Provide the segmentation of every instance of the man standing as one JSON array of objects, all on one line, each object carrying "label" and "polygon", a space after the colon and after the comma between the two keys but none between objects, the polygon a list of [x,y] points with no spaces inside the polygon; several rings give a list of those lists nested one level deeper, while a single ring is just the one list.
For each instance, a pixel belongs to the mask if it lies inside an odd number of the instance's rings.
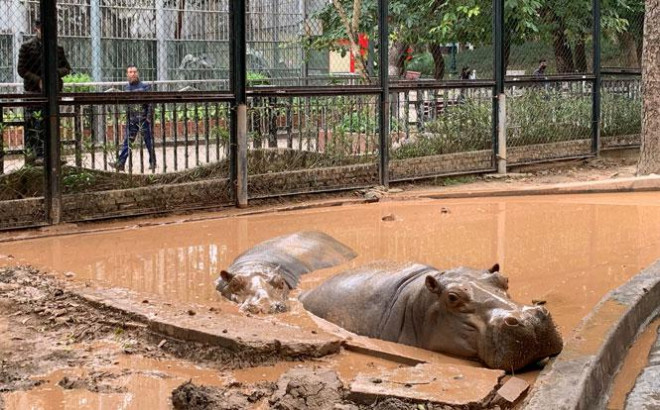
[{"label": "man standing", "polygon": [[[23,44],[20,49],[17,69],[18,73],[23,79],[25,93],[43,93],[43,43],[41,37],[41,24],[38,19],[34,25],[35,37]],[[44,121],[42,107],[25,107],[24,147],[25,146],[26,164],[43,165],[44,149]],[[71,68],[66,58],[63,47],[57,46],[57,53],[58,90],[62,91],[63,85],[62,78],[71,72]]]},{"label": "man standing", "polygon": [[[124,134],[124,141],[116,163],[113,165],[117,170],[124,171],[131,147],[135,140],[138,133],[142,133],[143,139],[149,154],[149,167],[153,172],[156,168],[156,158],[153,145],[152,130],[152,108],[150,104],[146,103],[142,104],[127,104],[127,121]],[[139,71],[135,65],[129,65],[126,71],[128,84],[124,86],[124,91],[133,92],[145,92],[150,91],[151,87],[139,80]]]}]

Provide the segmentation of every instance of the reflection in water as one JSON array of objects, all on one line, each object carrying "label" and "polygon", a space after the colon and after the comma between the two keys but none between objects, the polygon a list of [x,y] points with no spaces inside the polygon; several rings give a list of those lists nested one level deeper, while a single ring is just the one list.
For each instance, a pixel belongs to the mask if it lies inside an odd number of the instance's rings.
[{"label": "reflection in water", "polygon": [[[315,273],[304,278],[301,288],[313,287],[328,276],[342,269],[378,259],[422,262],[441,268],[463,265],[486,268],[498,261],[509,278],[512,298],[520,302],[530,303],[532,299],[544,299],[565,336],[607,291],[616,287],[660,256],[660,193],[601,195],[402,202],[392,202],[188,223],[116,232],[42,239],[4,245],[2,251],[63,272],[76,272],[76,279],[90,279],[106,285],[119,286],[166,296],[174,300],[204,302],[220,300],[212,285],[220,269],[227,267],[238,254],[257,243],[275,236],[302,230],[319,230],[327,233],[357,250],[358,258],[345,266]],[[396,214],[397,221],[382,221],[382,216]]]}]

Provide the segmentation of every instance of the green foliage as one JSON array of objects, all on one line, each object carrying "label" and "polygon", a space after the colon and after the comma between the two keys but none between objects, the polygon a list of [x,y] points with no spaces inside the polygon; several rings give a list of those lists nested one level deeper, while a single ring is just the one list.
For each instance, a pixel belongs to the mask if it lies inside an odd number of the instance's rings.
[{"label": "green foliage", "polygon": [[76,192],[83,191],[95,185],[96,179],[96,175],[84,170],[78,173],[70,173],[62,177],[62,183],[67,191],[72,191]]},{"label": "green foliage", "polygon": [[[540,87],[527,89],[520,95],[507,97],[507,146],[512,147],[591,138],[591,98],[589,94],[573,95],[557,90],[547,90]],[[478,100],[466,99],[463,103],[450,108],[434,120],[427,123],[425,129],[411,137],[412,142],[403,144],[391,151],[392,158],[399,159],[487,149],[491,148],[492,134],[491,121],[492,109],[490,105]],[[642,100],[623,95],[604,92],[601,99],[602,123],[601,135],[606,136],[621,136],[641,133]]]},{"label": "green foliage", "polygon": [[642,115],[642,100],[638,98],[632,99],[625,95],[616,94],[604,92],[601,97],[601,104],[602,122],[601,135],[606,136],[621,136],[641,133]]},{"label": "green foliage", "polygon": [[88,83],[93,82],[93,78],[89,75],[85,73],[74,73],[66,76],[62,78],[64,85],[65,91],[72,92],[89,92],[94,91],[94,86],[79,86],[75,84],[80,83]]},{"label": "green foliage", "polygon": [[395,159],[400,159],[432,155],[487,149],[491,147],[492,135],[491,119],[492,113],[492,106],[482,100],[468,99],[463,102],[449,108],[435,119],[425,124],[425,129],[414,137],[412,142],[403,144],[399,147],[392,150],[391,156]]},{"label": "green foliage", "polygon": [[246,77],[248,86],[266,85],[270,84],[268,76],[264,74],[256,72],[247,72]]}]

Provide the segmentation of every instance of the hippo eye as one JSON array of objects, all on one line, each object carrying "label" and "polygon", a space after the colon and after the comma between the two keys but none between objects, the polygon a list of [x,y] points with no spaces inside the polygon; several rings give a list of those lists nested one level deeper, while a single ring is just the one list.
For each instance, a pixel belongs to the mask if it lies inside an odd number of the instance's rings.
[{"label": "hippo eye", "polygon": [[448,299],[451,303],[455,303],[459,300],[459,296],[457,294],[453,293],[449,293],[448,295]]}]

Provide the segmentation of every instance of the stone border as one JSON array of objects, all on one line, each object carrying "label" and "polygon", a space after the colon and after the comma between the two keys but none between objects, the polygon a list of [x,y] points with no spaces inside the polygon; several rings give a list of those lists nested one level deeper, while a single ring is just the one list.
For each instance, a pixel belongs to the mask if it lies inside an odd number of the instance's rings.
[{"label": "stone border", "polygon": [[641,329],[660,307],[660,259],[622,286],[608,293],[579,325],[573,337],[565,343],[564,350],[542,371],[524,405],[523,409],[601,409],[614,376],[628,349]]},{"label": "stone border", "polygon": [[576,182],[550,185],[546,186],[534,186],[515,189],[498,188],[466,190],[443,192],[437,192],[420,193],[417,198],[442,199],[469,198],[478,197],[497,197],[551,195],[582,194],[610,193],[621,192],[647,192],[660,190],[660,176],[654,175],[649,176],[624,178],[585,182]]},{"label": "stone border", "polygon": [[253,317],[222,312],[217,308],[211,312],[207,306],[187,302],[172,303],[156,295],[144,295],[128,289],[116,288],[90,289],[82,285],[66,286],[70,293],[102,311],[107,310],[123,314],[142,325],[155,334],[176,339],[180,341],[201,343],[210,347],[218,347],[234,352],[252,356],[252,360],[258,361],[259,356],[281,360],[298,360],[302,358],[316,358],[339,352],[345,339],[314,328],[307,331],[270,317]]}]

